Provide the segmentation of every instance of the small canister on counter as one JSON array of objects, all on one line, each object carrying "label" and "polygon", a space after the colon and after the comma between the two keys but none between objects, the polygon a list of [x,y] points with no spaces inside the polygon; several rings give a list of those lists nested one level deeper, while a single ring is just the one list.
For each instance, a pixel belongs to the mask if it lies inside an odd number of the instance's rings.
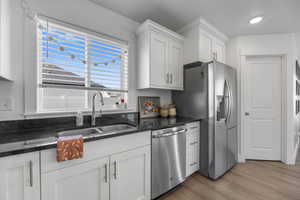
[{"label": "small canister on counter", "polygon": [[160,109],[160,113],[161,117],[165,117],[165,118],[169,116],[169,106],[167,105],[162,105]]},{"label": "small canister on counter", "polygon": [[174,104],[170,104],[169,107],[169,117],[176,117],[177,113],[176,112],[176,106]]}]

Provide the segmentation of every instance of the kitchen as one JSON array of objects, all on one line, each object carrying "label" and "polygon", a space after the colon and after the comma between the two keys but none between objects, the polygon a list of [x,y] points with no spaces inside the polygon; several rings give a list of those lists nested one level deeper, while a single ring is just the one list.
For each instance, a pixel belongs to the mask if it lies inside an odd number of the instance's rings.
[{"label": "kitchen", "polygon": [[[299,199],[300,195],[297,187],[300,182],[297,174],[299,167],[295,165],[299,143],[300,98],[299,93],[299,65],[295,61],[300,59],[300,28],[297,24],[299,3],[291,0],[280,3],[274,0],[272,6],[263,2],[217,1],[196,1],[178,2],[98,0],[1,0],[0,31],[1,44],[0,57],[0,178],[0,199],[7,200],[129,199]],[[70,149],[63,147],[69,141],[77,143]],[[216,9],[218,14],[209,12]]]}]

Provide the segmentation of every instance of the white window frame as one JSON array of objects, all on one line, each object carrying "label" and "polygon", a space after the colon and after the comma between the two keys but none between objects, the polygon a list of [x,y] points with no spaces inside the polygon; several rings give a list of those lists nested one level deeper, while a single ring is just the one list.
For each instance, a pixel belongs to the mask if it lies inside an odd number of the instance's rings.
[{"label": "white window frame", "polygon": [[[92,36],[97,37],[121,44],[126,45],[128,50],[128,61],[129,59],[130,50],[129,42],[121,40],[111,36],[104,34],[96,32],[87,28],[65,22],[45,16],[41,15],[37,15],[37,19],[46,21],[46,20],[50,22],[66,28],[69,28],[76,31],[85,33]],[[43,104],[42,106],[43,101],[40,99],[43,91],[40,89],[42,86],[40,82],[41,81],[40,74],[40,69],[41,71],[40,64],[40,56],[39,51],[40,53],[39,37],[39,33],[40,32],[36,31],[36,44],[37,50],[36,48],[37,54],[37,78],[36,101],[36,115],[66,113],[71,113],[78,112],[79,110],[70,111],[68,110],[61,111],[59,110],[52,110],[50,111],[42,110]],[[104,113],[125,112],[130,112],[134,110],[129,108],[128,107],[129,91],[125,91],[119,90],[126,93],[125,95],[127,100],[127,104],[126,108],[105,108],[103,109]],[[102,91],[98,89],[90,89],[90,88],[86,90],[85,105],[85,109],[81,110],[80,111],[89,113],[91,109],[91,106],[89,100],[90,99],[88,93],[89,90],[98,91]],[[129,76],[127,79],[127,87],[129,87]],[[109,90],[108,88],[108,91],[115,91],[113,90]],[[25,114],[29,116],[32,114]],[[38,25],[38,22],[36,22],[36,25]],[[127,70],[129,74],[129,69],[127,69]],[[128,66],[126,67],[128,68],[130,67]],[[36,29],[37,30],[38,26]],[[87,62],[86,65],[88,64]],[[55,87],[58,88],[60,87]]]}]

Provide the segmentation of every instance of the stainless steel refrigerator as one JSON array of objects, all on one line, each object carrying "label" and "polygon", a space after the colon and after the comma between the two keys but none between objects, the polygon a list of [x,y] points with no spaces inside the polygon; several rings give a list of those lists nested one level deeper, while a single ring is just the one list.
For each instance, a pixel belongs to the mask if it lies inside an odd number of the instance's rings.
[{"label": "stainless steel refrigerator", "polygon": [[184,91],[176,91],[172,92],[172,98],[174,103],[176,104],[178,115],[183,116],[189,116],[201,119],[200,142],[200,173],[212,179],[217,179],[233,167],[237,162],[237,87],[236,70],[229,66],[215,61],[207,63],[196,62],[184,66]]}]

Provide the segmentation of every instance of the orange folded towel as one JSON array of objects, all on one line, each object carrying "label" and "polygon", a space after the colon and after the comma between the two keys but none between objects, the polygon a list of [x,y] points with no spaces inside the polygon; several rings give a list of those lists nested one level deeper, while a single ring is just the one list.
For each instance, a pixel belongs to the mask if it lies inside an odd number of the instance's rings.
[{"label": "orange folded towel", "polygon": [[57,161],[60,162],[68,160],[78,159],[83,157],[83,137],[81,136],[69,136],[67,137],[62,137],[58,138],[57,145]]}]

